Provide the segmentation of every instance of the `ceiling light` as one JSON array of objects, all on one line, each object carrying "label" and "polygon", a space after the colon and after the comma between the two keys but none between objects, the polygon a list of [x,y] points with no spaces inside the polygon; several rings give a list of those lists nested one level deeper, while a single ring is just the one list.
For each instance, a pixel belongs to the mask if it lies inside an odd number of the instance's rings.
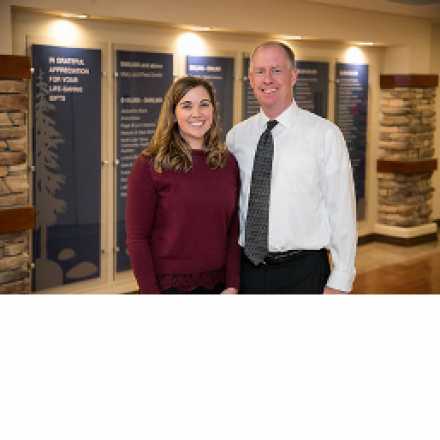
[{"label": "ceiling light", "polygon": [[209,31],[213,30],[213,27],[207,26],[201,26],[190,25],[186,26],[183,26],[184,28],[194,32],[201,31],[199,32],[205,31]]},{"label": "ceiling light", "polygon": [[62,13],[61,15],[65,18],[82,19],[88,19],[89,17],[90,16],[86,14],[82,14],[66,13]]},{"label": "ceiling light", "polygon": [[51,41],[53,41],[61,45],[76,45],[80,39],[80,25],[74,21],[69,19],[55,19],[50,22],[48,29],[48,33],[51,37]]},{"label": "ceiling light", "polygon": [[177,40],[177,52],[185,55],[189,54],[196,55],[204,55],[206,52],[206,44],[203,38],[199,34],[192,32],[187,32],[180,34]]},{"label": "ceiling light", "polygon": [[344,61],[349,63],[358,64],[365,64],[366,62],[366,58],[364,53],[363,50],[358,47],[353,46],[348,48],[345,52],[344,57]]}]

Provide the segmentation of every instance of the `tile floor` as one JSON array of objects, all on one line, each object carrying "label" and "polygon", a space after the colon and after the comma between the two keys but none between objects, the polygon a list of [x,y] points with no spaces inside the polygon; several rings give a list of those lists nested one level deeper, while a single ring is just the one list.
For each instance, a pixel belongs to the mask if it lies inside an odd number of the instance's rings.
[{"label": "tile floor", "polygon": [[353,293],[440,293],[440,241],[409,247],[399,246],[381,243],[371,243],[359,246],[357,256],[357,275],[353,288]]}]

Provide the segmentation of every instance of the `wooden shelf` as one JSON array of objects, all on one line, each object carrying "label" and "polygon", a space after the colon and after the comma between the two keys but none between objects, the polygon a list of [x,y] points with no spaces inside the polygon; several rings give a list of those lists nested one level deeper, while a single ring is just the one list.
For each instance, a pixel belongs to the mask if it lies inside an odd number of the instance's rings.
[{"label": "wooden shelf", "polygon": [[26,206],[26,207],[3,209],[0,210],[0,234],[16,232],[33,229],[35,225],[35,211],[34,207],[30,206]]},{"label": "wooden shelf", "polygon": [[401,74],[397,75],[380,75],[380,89],[391,89],[397,87],[413,87],[417,88],[434,87],[438,87],[438,75],[432,75],[412,74],[406,75]]},{"label": "wooden shelf", "polygon": [[31,79],[31,67],[30,58],[25,56],[5,55],[0,55],[0,79],[10,79],[14,80],[23,79]]},{"label": "wooden shelf", "polygon": [[427,159],[429,160],[411,161],[402,161],[380,160],[377,161],[377,172],[389,173],[410,174],[426,173],[435,171],[437,168],[437,159]]}]

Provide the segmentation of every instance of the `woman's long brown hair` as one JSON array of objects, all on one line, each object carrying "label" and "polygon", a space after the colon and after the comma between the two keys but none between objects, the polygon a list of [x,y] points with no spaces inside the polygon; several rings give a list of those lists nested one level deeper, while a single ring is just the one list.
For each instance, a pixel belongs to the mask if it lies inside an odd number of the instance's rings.
[{"label": "woman's long brown hair", "polygon": [[213,88],[210,83],[201,78],[193,77],[187,77],[179,78],[170,88],[165,95],[155,132],[148,146],[142,152],[143,155],[152,158],[155,170],[160,173],[164,170],[171,170],[188,172],[192,167],[192,161],[191,148],[181,135],[179,129],[175,115],[175,110],[177,105],[188,92],[190,90],[201,85],[208,93],[213,107],[213,122],[210,128],[207,132],[204,137],[203,151],[206,151],[207,155],[206,160],[209,167],[213,169],[224,167],[228,153],[225,145],[220,139],[220,133],[217,118],[217,107]]}]

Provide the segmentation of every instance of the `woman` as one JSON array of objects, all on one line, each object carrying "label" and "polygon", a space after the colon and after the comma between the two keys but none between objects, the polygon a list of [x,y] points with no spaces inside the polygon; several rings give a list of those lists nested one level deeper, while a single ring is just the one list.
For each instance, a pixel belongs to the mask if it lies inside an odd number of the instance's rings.
[{"label": "woman", "polygon": [[168,91],[164,99],[156,130],[149,145],[142,153],[135,163],[128,182],[128,193],[126,215],[127,245],[132,265],[141,293],[237,293],[239,285],[238,206],[239,174],[237,163],[220,140],[217,122],[217,110],[212,86],[202,78],[184,77],[175,82]]}]

